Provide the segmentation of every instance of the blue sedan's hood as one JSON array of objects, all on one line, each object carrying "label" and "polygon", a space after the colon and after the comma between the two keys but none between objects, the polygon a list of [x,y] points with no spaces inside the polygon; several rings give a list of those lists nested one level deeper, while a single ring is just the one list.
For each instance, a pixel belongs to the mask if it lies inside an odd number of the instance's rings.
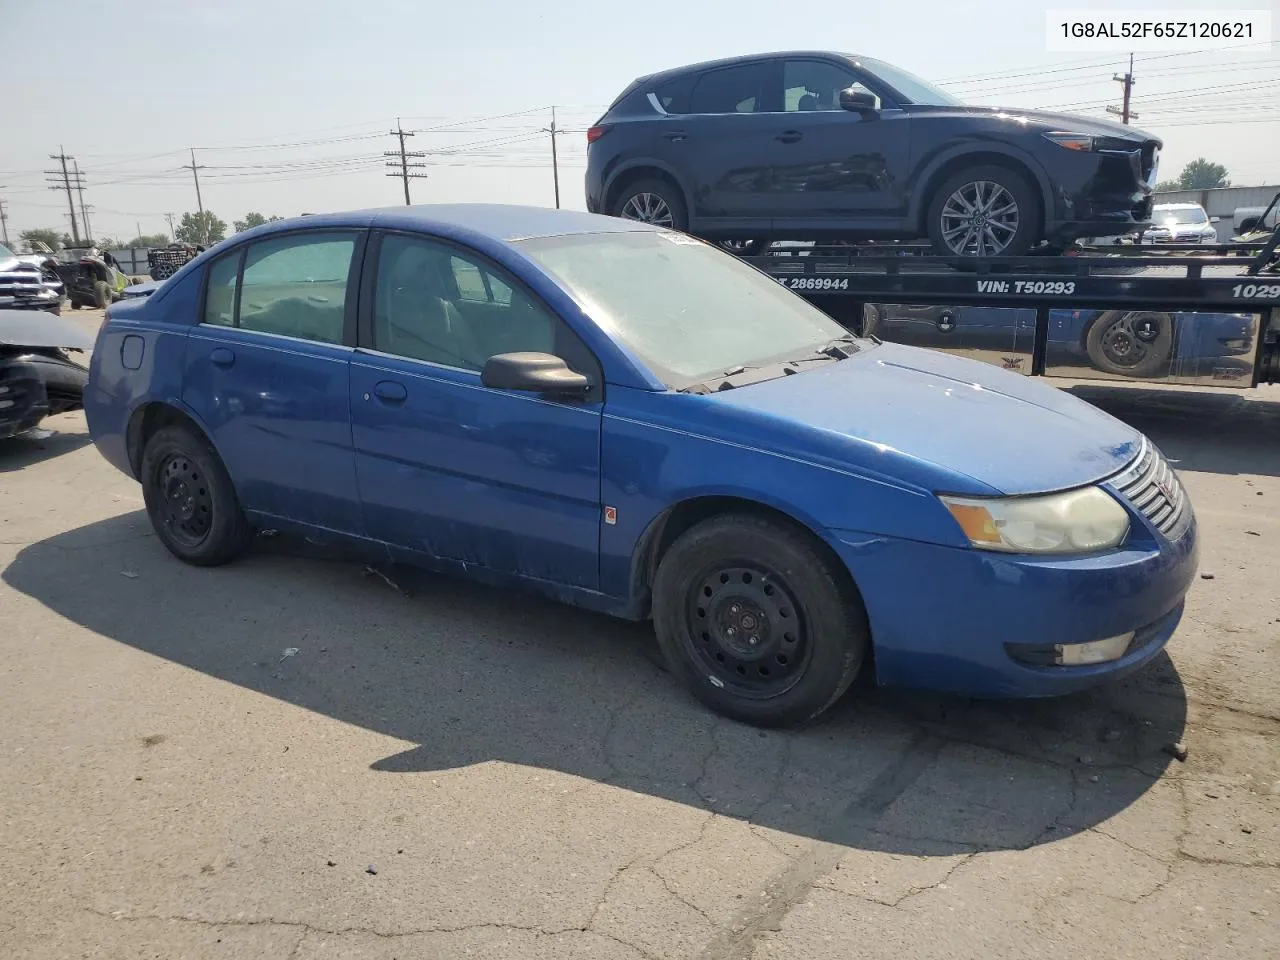
[{"label": "blue sedan's hood", "polygon": [[[914,482],[949,485],[952,491],[1022,494],[1058,490],[1094,482],[1121,470],[1138,452],[1141,434],[1100,410],[1060,390],[987,364],[932,351],[885,343],[844,360],[793,375],[717,393],[707,397],[738,420],[743,414],[762,428],[823,451],[823,460],[833,456],[884,475],[914,474]],[[794,442],[784,446],[799,454]]]}]

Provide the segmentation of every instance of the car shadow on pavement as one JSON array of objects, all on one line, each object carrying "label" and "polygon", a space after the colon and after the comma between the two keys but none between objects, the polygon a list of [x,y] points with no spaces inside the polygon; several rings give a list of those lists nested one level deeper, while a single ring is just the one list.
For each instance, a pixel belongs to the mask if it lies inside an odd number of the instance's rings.
[{"label": "car shadow on pavement", "polygon": [[921,855],[948,855],[971,850],[1024,848],[1090,828],[1125,810],[1153,786],[1171,759],[1164,749],[1182,737],[1187,715],[1184,686],[1167,655],[1128,680],[1063,700],[993,703],[883,691],[861,682],[826,719],[802,731],[763,731],[718,718],[693,701],[664,671],[648,624],[627,623],[547,601],[402,568],[375,568],[286,537],[261,539],[249,556],[225,568],[201,569],[180,564],[151,536],[144,512],[107,519],[24,547],[2,575],[8,585],[96,634],[222,680],[414,745],[371,764],[388,775],[409,776],[497,761],[552,770],[740,819],[755,827],[862,848]]},{"label": "car shadow on pavement", "polygon": [[1173,462],[1177,469],[1230,475],[1253,474],[1280,477],[1280,402],[1258,398],[1250,391],[1213,393],[1147,389],[1088,384],[1072,386],[1068,391],[1146,433]]},{"label": "car shadow on pavement", "polygon": [[35,431],[0,441],[0,473],[20,470],[39,462],[77,450],[91,441],[87,431],[59,431],[50,422],[45,422]]}]

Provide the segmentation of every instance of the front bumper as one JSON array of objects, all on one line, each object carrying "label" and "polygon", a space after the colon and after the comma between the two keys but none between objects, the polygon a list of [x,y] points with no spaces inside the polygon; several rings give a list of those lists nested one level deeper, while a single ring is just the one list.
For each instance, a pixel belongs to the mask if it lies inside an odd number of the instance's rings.
[{"label": "front bumper", "polygon": [[21,434],[35,427],[50,411],[44,380],[34,366],[19,362],[0,364],[0,440]]},{"label": "front bumper", "polygon": [[1051,213],[1046,228],[1046,236],[1057,239],[1073,239],[1081,237],[1122,235],[1146,228],[1150,223],[1154,201],[1141,150],[1135,145],[1135,153],[1084,153],[1056,148],[1040,156],[1053,190]]},{"label": "front bumper", "polygon": [[[1173,543],[1135,518],[1130,540],[1123,548],[1085,557],[1057,558],[1008,555],[832,531],[831,542],[850,570],[863,595],[871,625],[877,680],[883,685],[923,688],[975,697],[1042,697],[1071,693],[1137,669],[1160,653],[1181,618],[1184,597],[1195,575],[1198,551],[1195,518]],[[1037,666],[1015,659],[1012,650],[1096,641],[1130,632],[1138,633],[1120,660],[1085,666]]]}]

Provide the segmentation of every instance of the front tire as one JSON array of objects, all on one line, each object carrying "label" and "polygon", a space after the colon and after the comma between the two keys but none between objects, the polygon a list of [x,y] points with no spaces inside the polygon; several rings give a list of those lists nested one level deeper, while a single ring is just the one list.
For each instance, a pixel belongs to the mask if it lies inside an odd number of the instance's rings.
[{"label": "front tire", "polygon": [[763,727],[795,726],[816,719],[844,694],[862,666],[868,646],[869,630],[862,602],[846,572],[830,562],[809,536],[784,523],[751,514],[730,514],[708,519],[680,535],[661,560],[653,586],[653,619],[659,644],[673,673],[708,707],[732,719]]},{"label": "front tire", "polygon": [[982,165],[961,170],[943,182],[930,201],[927,214],[928,235],[936,254],[948,257],[967,257],[1022,256],[1041,239],[1043,215],[1039,193],[1023,176],[1007,168],[993,165]]},{"label": "front tire", "polygon": [[658,179],[647,179],[633,183],[622,190],[614,204],[612,215],[620,218],[636,220],[680,231],[687,231],[688,225],[687,209],[679,190],[671,184]]},{"label": "front tire", "polygon": [[200,566],[213,566],[227,563],[244,552],[252,539],[253,531],[239,504],[230,478],[218,455],[206,439],[184,425],[162,427],[148,441],[142,457],[141,478],[145,504],[154,529],[166,548],[184,562]]}]

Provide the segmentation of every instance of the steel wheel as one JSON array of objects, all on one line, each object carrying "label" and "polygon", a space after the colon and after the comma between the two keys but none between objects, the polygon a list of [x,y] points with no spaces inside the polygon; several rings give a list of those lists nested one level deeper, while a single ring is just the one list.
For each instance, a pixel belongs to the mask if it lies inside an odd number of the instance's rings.
[{"label": "steel wheel", "polygon": [[672,229],[675,223],[673,214],[666,201],[658,194],[647,192],[639,192],[629,197],[622,207],[620,213],[623,218],[636,220]]},{"label": "steel wheel", "polygon": [[175,538],[190,546],[197,546],[208,537],[212,524],[213,502],[208,483],[197,466],[186,456],[172,455],[162,463],[159,474],[162,500],[159,506],[160,520]]},{"label": "steel wheel", "polygon": [[1018,203],[1011,192],[1001,184],[992,181],[980,180],[962,185],[951,194],[943,205],[941,213],[941,237],[953,254],[960,256],[997,256],[1008,248],[1018,231],[1021,221]]},{"label": "steel wheel", "polygon": [[697,580],[688,592],[686,612],[693,658],[715,685],[745,698],[762,699],[779,696],[799,682],[811,650],[807,630],[790,590],[777,575],[757,564],[716,567]]}]

